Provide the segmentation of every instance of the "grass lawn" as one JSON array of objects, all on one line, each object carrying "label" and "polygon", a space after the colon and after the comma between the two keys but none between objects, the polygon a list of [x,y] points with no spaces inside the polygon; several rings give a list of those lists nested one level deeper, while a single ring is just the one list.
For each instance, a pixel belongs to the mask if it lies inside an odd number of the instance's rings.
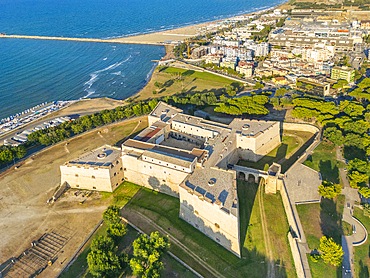
[{"label": "grass lawn", "polygon": [[276,265],[275,270],[277,274],[276,277],[296,277],[296,273],[294,263],[289,244],[287,236],[289,229],[289,225],[286,216],[282,201],[280,194],[273,195],[271,194],[264,194],[264,206],[269,234],[271,242],[271,246],[273,251],[274,258],[276,262],[275,265]]},{"label": "grass lawn", "polygon": [[352,225],[347,222],[343,221],[342,222],[342,227],[343,233],[345,236],[349,236],[353,234],[353,232]]},{"label": "grass lawn", "polygon": [[[264,242],[261,223],[261,218],[258,206],[258,200],[256,197],[257,189],[257,185],[238,181],[238,192],[240,209],[241,225],[241,242],[243,242],[242,255],[241,260],[196,229],[178,217],[179,211],[179,199],[149,190],[145,188],[140,190],[124,209],[124,215],[132,221],[136,221],[134,218],[130,219],[130,212],[136,211],[146,216],[173,236],[208,263],[215,269],[227,277],[263,277],[267,274]],[[269,221],[275,222],[269,228],[274,246],[274,255],[276,258],[276,264],[283,267],[277,269],[277,277],[295,277],[295,272],[286,237],[288,226],[280,197],[274,196],[266,196],[266,202],[278,202],[266,206],[266,213]],[[196,270],[207,277],[211,275],[206,270],[202,269],[200,264],[173,242],[170,249],[172,252]],[[140,228],[144,230],[150,227],[142,222]],[[140,220],[136,219],[139,225]]]},{"label": "grass lawn", "polygon": [[[222,247],[189,224],[178,217],[179,213],[179,199],[143,188],[132,200],[126,207],[139,211],[151,219],[157,224],[166,229],[168,233],[175,237],[188,247],[188,248],[208,262],[211,266],[228,277],[242,277],[247,273],[251,277],[260,277],[260,273],[266,273],[264,261],[264,254],[260,253],[264,251],[264,247],[262,238],[260,225],[258,216],[254,215],[250,224],[256,229],[249,235],[258,242],[258,246],[249,243],[243,251],[243,259],[240,259]],[[193,260],[180,248],[173,243],[170,250],[195,269],[202,273],[197,263]],[[254,195],[253,190],[247,190],[242,192],[246,200],[255,198],[252,196],[248,196],[248,194]],[[252,213],[258,213],[253,211],[249,210]]]},{"label": "grass lawn", "polygon": [[[368,239],[366,243],[360,246],[356,247],[354,247],[354,254],[355,272],[356,276],[362,278],[366,278],[370,277],[369,275],[370,269],[369,271],[370,265],[370,240]],[[364,225],[368,232],[369,234],[370,232],[370,217],[364,215],[363,210],[360,209],[356,207],[354,209],[354,216]]]},{"label": "grass lawn", "polygon": [[178,68],[174,67],[167,67],[163,72],[171,74],[180,74],[186,77],[189,77],[199,79],[216,82],[227,84],[236,83],[233,80],[217,75],[207,72],[203,72]]},{"label": "grass lawn", "polygon": [[[153,74],[151,79],[147,85],[141,90],[139,95],[132,97],[132,99],[143,100],[145,99],[172,95],[183,91],[188,93],[210,91],[217,93],[225,90],[225,86],[238,82],[210,73],[194,71],[172,67],[169,67],[162,70],[156,69]],[[163,88],[159,88],[154,85],[157,82],[163,84]],[[182,81],[177,80],[178,74],[182,74],[183,78]],[[152,94],[154,90],[156,93]]]},{"label": "grass lawn", "polygon": [[[341,244],[341,237],[343,233],[342,228],[341,220],[345,199],[344,195],[340,195],[334,200],[322,199],[321,203],[297,205],[297,210],[305,233],[307,242],[310,249],[319,249],[320,238],[324,235],[331,237],[338,243]],[[336,268],[325,264],[321,261],[317,263],[312,262],[309,257],[310,266],[313,277],[334,277],[340,272],[340,268]]]},{"label": "grass lawn", "polygon": [[329,277],[333,278],[337,277],[341,277],[341,272],[339,267],[338,270],[334,267],[326,264],[321,260],[317,261],[319,262],[314,262],[310,259],[310,255],[308,254],[307,254],[309,266],[310,266],[311,273],[313,278],[318,277],[316,278]]},{"label": "grass lawn", "polygon": [[257,162],[239,161],[238,164],[244,166],[262,170],[267,170],[270,165],[274,162],[281,164],[283,171],[286,171],[290,164],[290,158],[294,159],[295,155],[300,149],[313,135],[313,134],[309,132],[295,131],[283,131],[281,145],[277,147]]},{"label": "grass lawn", "polygon": [[119,207],[122,207],[127,204],[128,201],[131,200],[134,195],[138,192],[141,187],[135,184],[128,182],[123,182],[115,191],[111,193],[109,192],[101,192],[102,199],[110,199],[111,201],[111,205],[115,205]]},{"label": "grass lawn", "polygon": [[312,155],[308,157],[308,159],[303,163],[307,166],[321,173],[323,179],[331,182],[339,184],[340,183],[339,172],[339,168],[343,167],[342,163],[337,161],[336,156],[335,145],[330,142],[322,141],[319,145],[314,151]]}]

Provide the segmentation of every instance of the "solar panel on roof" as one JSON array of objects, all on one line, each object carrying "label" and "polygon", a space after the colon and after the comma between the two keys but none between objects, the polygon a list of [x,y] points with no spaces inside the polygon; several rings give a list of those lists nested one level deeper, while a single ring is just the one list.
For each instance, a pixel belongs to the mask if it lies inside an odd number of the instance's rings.
[{"label": "solar panel on roof", "polygon": [[212,200],[213,203],[215,200],[215,196],[212,194],[208,192],[207,192],[205,196],[207,198],[211,200]]},{"label": "solar panel on roof", "polygon": [[195,190],[196,191],[201,194],[204,195],[206,192],[207,191],[202,188],[198,186],[197,186]]},{"label": "solar panel on roof", "polygon": [[185,185],[193,190],[197,187],[196,186],[188,182],[185,182]]},{"label": "solar panel on roof", "polygon": [[224,190],[219,194],[218,199],[219,200],[224,204],[225,203],[228,196],[229,192],[225,190]]}]

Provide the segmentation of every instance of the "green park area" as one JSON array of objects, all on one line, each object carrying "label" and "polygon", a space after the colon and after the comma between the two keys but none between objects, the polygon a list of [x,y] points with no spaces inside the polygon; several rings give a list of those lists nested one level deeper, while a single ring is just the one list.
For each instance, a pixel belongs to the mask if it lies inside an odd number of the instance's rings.
[{"label": "green park area", "polygon": [[[355,273],[357,277],[363,278],[370,277],[370,245],[369,238],[364,244],[356,247],[354,247],[354,255]],[[370,233],[370,215],[364,211],[366,210],[356,207],[355,206],[354,211],[354,216],[364,225],[367,230],[368,233]]]},{"label": "green park area", "polygon": [[207,92],[221,93],[226,91],[225,87],[232,85],[241,86],[241,84],[230,79],[210,73],[174,67],[158,67],[154,72],[150,82],[145,86],[137,97],[137,100],[142,100],[150,98],[168,96],[176,94],[180,92],[192,93]]},{"label": "green park area", "polygon": [[[345,201],[344,195],[340,195],[332,200],[323,198],[320,203],[308,204],[303,204],[297,205],[297,209],[305,234],[308,246],[311,250],[318,249],[320,244],[320,238],[325,235],[333,238],[335,242],[341,245],[341,237],[343,234],[343,229],[341,219]],[[341,274],[341,269],[324,263],[322,260],[315,262],[308,258],[312,275],[312,277],[336,277]]]},{"label": "green park area", "polygon": [[321,173],[323,180],[329,181],[337,184],[341,183],[339,175],[339,169],[345,165],[336,159],[336,149],[334,144],[328,141],[322,141],[314,151],[312,155],[308,157],[304,164],[309,167]]},{"label": "green park area", "polygon": [[[179,218],[179,199],[143,188],[135,196],[123,210],[124,216],[147,233],[157,229],[166,233],[170,236],[171,246],[169,250],[197,271],[206,277],[212,276],[237,277],[257,277],[266,276],[267,270],[266,248],[263,235],[260,210],[261,197],[257,195],[259,191],[257,185],[239,181],[238,192],[240,208],[241,225],[242,258],[240,259],[222,247],[189,224]],[[295,271],[287,239],[287,233],[289,229],[282,203],[279,195],[266,196],[261,194],[263,199],[267,225],[269,233],[274,262],[276,277],[295,277]]]},{"label": "green park area", "polygon": [[308,146],[310,142],[309,141],[313,136],[313,134],[309,132],[298,131],[284,130],[282,136],[282,140],[281,144],[265,156],[261,158],[258,162],[254,162],[244,161],[240,160],[238,164],[243,166],[250,167],[262,170],[267,170],[270,165],[274,162],[278,163],[282,165],[282,171],[285,172],[297,159],[300,154],[303,153]]}]

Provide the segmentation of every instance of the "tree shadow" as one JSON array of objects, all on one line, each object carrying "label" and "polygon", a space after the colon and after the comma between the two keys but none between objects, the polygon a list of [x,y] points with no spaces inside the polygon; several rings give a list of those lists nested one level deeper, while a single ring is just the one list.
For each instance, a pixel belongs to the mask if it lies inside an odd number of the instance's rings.
[{"label": "tree shadow", "polygon": [[331,199],[322,198],[320,205],[320,223],[322,234],[329,237],[332,237],[336,243],[341,244],[341,237],[343,233],[341,222],[342,216],[342,214],[337,212],[337,207],[335,202]]},{"label": "tree shadow", "polygon": [[363,160],[366,160],[366,153],[364,150],[357,148],[359,147],[351,146],[344,146],[343,152],[344,156],[344,158],[348,160],[352,160],[356,158]]},{"label": "tree shadow", "polygon": [[329,181],[335,183],[335,184],[339,184],[339,170],[336,164],[333,168],[332,169],[332,164],[330,160],[324,160],[326,161],[320,160],[319,165],[319,172],[321,173],[323,180]]},{"label": "tree shadow", "polygon": [[181,74],[181,75],[185,77],[193,75],[195,72],[194,70],[186,70],[186,71]]},{"label": "tree shadow", "polygon": [[173,85],[174,84],[174,80],[170,79],[166,81],[163,85],[163,87],[169,87]]},{"label": "tree shadow", "polygon": [[364,264],[362,260],[359,261],[360,269],[359,274],[359,278],[369,278],[369,266],[365,265]]}]

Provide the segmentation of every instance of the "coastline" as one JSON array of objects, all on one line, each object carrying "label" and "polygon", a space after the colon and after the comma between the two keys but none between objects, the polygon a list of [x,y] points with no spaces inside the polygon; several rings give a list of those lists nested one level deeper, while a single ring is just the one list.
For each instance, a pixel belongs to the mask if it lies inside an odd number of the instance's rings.
[{"label": "coastline", "polygon": [[[254,11],[244,13],[244,12],[222,18],[201,23],[191,24],[185,26],[172,29],[150,32],[152,33],[141,34],[116,38],[103,39],[89,38],[76,38],[54,37],[33,36],[11,35],[0,36],[4,38],[46,39],[51,40],[77,40],[89,42],[136,44],[161,45],[165,47],[165,58],[171,58],[171,54],[174,44],[168,43],[171,41],[180,41],[198,35],[203,28],[212,25],[241,16],[248,16],[261,13],[288,5],[286,0],[285,0],[280,3],[271,7],[258,9]],[[84,99],[82,98],[75,100],[75,104],[79,103],[80,111],[73,110],[75,111],[73,112],[88,113],[95,102],[102,110],[112,108],[112,105],[100,106],[104,100],[111,100],[115,102],[116,106],[127,104],[127,100],[131,98],[144,100],[143,93],[152,80],[153,74],[158,67],[158,63],[154,68],[151,69],[150,77],[142,88],[132,95],[126,98],[118,99],[107,97],[103,97]],[[59,114],[55,112],[48,115],[50,117]],[[88,104],[85,108],[85,103]]]},{"label": "coastline", "polygon": [[289,2],[285,0],[281,3],[267,8],[262,8],[262,9],[244,13],[236,14],[232,16],[228,16],[216,20],[212,20],[201,23],[192,24],[172,29],[165,30],[161,31],[155,31],[150,33],[127,36],[122,37],[118,38],[110,38],[106,40],[109,42],[123,43],[132,44],[141,44],[168,45],[171,41],[175,42],[190,38],[200,34],[202,29],[208,26],[219,23],[223,21],[232,19],[239,16],[248,16],[265,12],[271,10],[285,7],[286,8]]}]

